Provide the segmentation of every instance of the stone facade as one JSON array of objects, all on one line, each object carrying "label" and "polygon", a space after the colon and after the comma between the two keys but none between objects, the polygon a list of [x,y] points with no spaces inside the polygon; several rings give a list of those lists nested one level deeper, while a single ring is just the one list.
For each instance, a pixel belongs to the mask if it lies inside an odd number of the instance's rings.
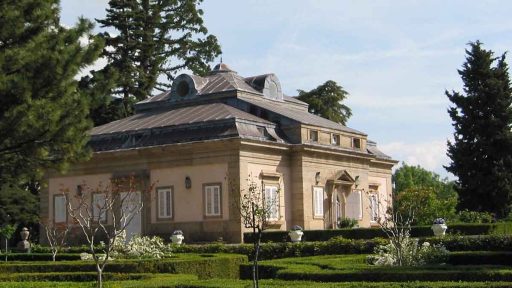
[{"label": "stone facade", "polygon": [[[66,222],[58,210],[63,208],[54,200],[64,188],[72,192],[82,183],[92,186],[121,174],[143,173],[154,186],[142,199],[144,206],[138,231],[145,235],[159,235],[168,238],[175,229],[183,230],[186,242],[212,241],[221,238],[229,242],[241,242],[244,229],[237,208],[241,191],[247,191],[248,177],[253,177],[263,188],[278,189],[277,218],[272,221],[272,229],[287,230],[294,225],[300,225],[306,229],[334,229],[338,217],[357,218],[360,227],[372,226],[376,214],[382,214],[391,198],[391,168],[396,162],[380,152],[366,134],[307,113],[307,104],[282,94],[279,82],[274,74],[243,78],[222,63],[207,78],[184,74],[177,78],[170,91],[137,104],[137,115],[95,128],[91,132],[91,145],[95,152],[89,161],[75,165],[64,175],[49,170],[47,189],[43,190],[41,197],[41,217]],[[156,194],[162,189],[170,192],[165,201]],[[370,194],[378,199],[378,207],[371,203]],[[165,218],[159,209],[165,209]]]}]

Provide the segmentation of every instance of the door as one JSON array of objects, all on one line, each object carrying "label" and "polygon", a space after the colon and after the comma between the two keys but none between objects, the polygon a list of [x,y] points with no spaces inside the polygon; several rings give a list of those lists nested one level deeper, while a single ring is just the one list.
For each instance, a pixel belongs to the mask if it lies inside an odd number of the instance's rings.
[{"label": "door", "polygon": [[134,235],[140,235],[142,232],[142,211],[141,192],[122,192],[120,196],[123,200],[122,205],[122,210],[125,217],[124,221],[129,221],[126,227],[126,239],[127,243]]}]

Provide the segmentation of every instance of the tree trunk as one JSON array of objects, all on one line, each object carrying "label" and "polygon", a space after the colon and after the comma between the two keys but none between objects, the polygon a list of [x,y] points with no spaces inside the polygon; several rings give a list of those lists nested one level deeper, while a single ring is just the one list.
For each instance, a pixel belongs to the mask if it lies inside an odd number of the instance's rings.
[{"label": "tree trunk", "polygon": [[52,261],[55,262],[56,260],[57,251],[52,251]]},{"label": "tree trunk", "polygon": [[103,270],[101,269],[99,265],[97,265],[97,285],[95,285],[99,288],[102,288],[103,286],[102,274]]},{"label": "tree trunk", "polygon": [[255,257],[254,261],[255,275],[255,288],[258,288],[259,286],[259,275],[258,262],[260,245],[262,232],[259,228],[258,230],[258,237],[256,243]]},{"label": "tree trunk", "polygon": [[8,260],[8,251],[9,253],[8,246],[8,240],[6,236],[5,241],[5,262],[9,261]]}]

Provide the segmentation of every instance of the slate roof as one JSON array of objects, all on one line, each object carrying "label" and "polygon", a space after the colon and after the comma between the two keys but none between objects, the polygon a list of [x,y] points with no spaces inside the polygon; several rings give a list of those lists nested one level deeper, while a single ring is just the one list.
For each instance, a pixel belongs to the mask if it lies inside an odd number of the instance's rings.
[{"label": "slate roof", "polygon": [[146,112],[139,113],[126,118],[93,128],[90,132],[91,135],[96,135],[136,131],[140,130],[190,124],[196,124],[211,121],[236,118],[239,119],[273,125],[273,123],[225,104],[219,103],[212,103],[210,104],[204,104],[196,106],[192,106],[177,108],[169,110],[159,110],[155,111],[151,110]]},{"label": "slate roof", "polygon": [[385,154],[376,147],[376,142],[369,140],[367,142],[367,152],[372,155],[376,156],[378,158],[383,159],[390,160],[393,159],[389,156]]},{"label": "slate roof", "polygon": [[278,103],[274,101],[270,101],[265,99],[257,100],[251,97],[240,96],[239,99],[275,113],[282,115],[288,118],[299,122],[305,124],[327,128],[339,130],[360,135],[366,136],[366,134],[357,130],[350,128],[340,124],[318,116],[310,113],[306,111],[295,109],[290,109],[286,104]]}]

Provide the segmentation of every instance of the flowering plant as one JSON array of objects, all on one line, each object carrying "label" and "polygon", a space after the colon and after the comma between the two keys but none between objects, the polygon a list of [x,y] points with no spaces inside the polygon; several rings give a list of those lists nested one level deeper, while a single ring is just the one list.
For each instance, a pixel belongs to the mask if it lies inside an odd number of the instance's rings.
[{"label": "flowering plant", "polygon": [[434,220],[433,224],[446,224],[445,220],[442,218],[438,218]]},{"label": "flowering plant", "polygon": [[304,229],[299,225],[294,225],[291,229],[291,231],[301,231]]},{"label": "flowering plant", "polygon": [[[432,245],[428,242],[423,242],[420,246],[418,239],[406,237],[402,239],[403,243],[401,243],[402,251],[398,251],[395,246],[391,244],[383,245],[376,247],[375,250],[376,255],[371,255],[367,257],[367,261],[369,264],[385,266],[419,266],[429,264],[442,263],[446,261],[448,257],[448,250],[442,245]],[[401,261],[398,261],[400,255]]]}]

